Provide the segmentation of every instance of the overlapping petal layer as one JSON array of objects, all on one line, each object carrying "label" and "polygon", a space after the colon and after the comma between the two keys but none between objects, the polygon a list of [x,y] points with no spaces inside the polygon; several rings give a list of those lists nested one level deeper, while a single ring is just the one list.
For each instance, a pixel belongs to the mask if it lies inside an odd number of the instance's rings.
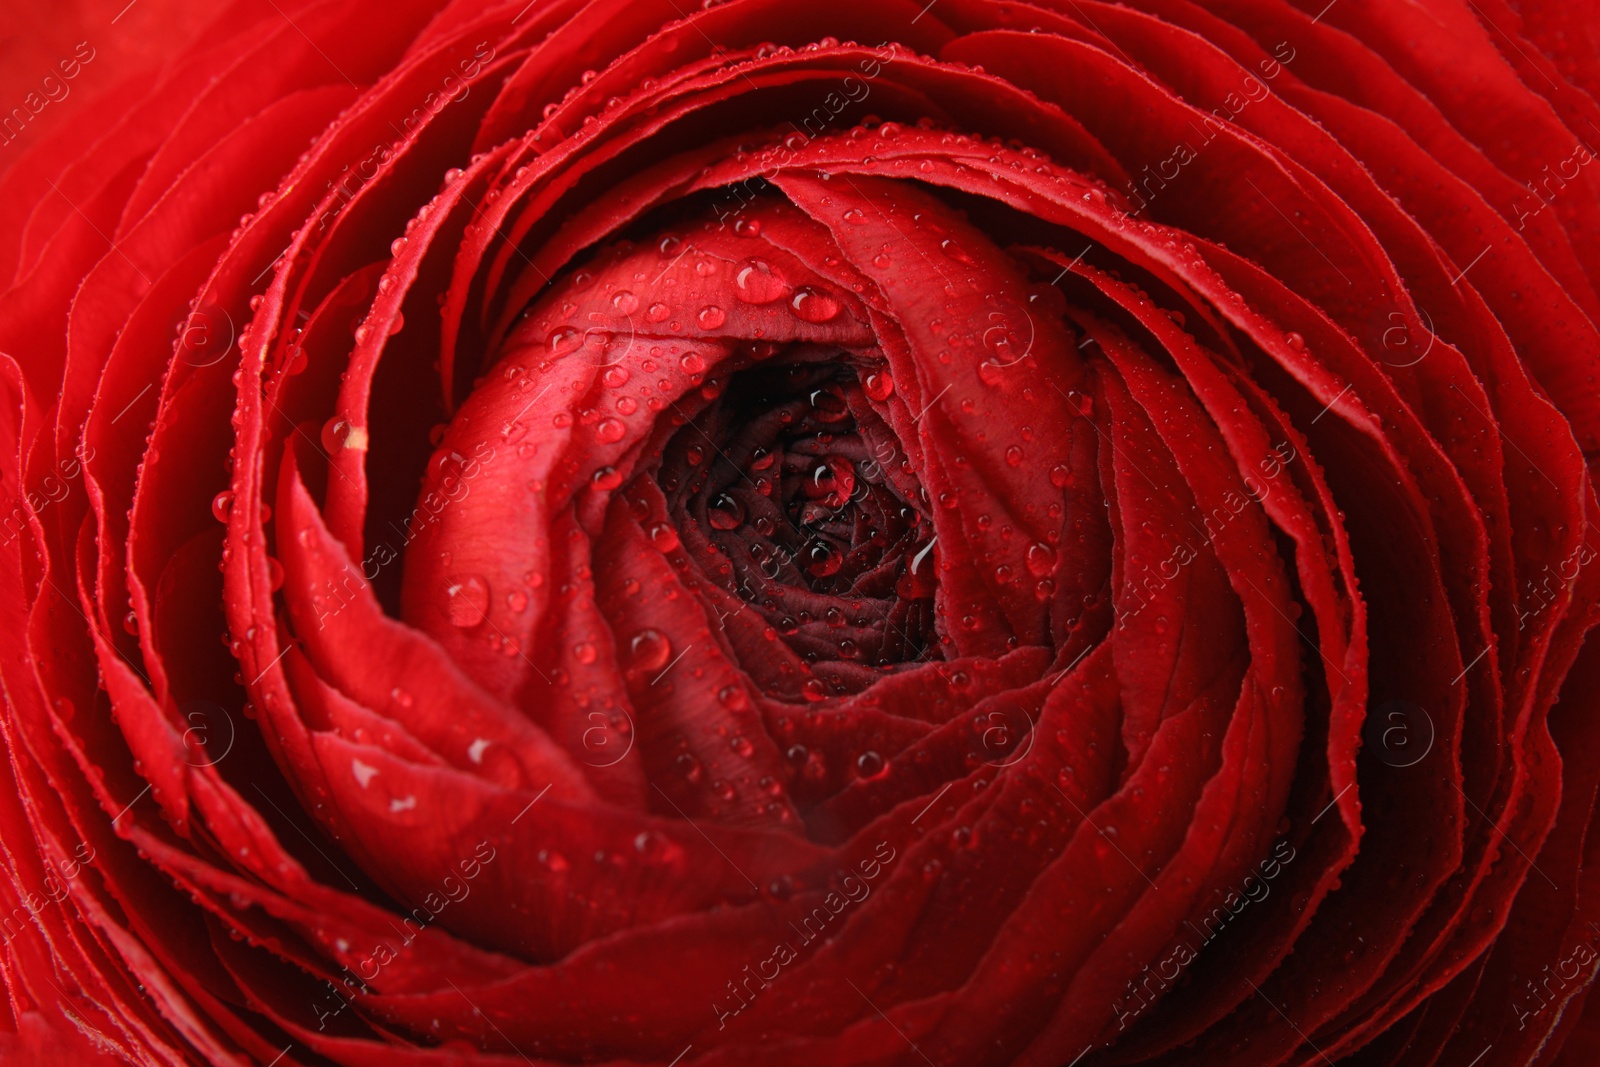
[{"label": "overlapping petal layer", "polygon": [[1581,1063],[1597,909],[1593,870],[1596,498],[1600,172],[1591,168],[1596,58],[1565,8],[1265,0],[910,4],[544,0],[496,5],[316,0],[228,7],[185,58],[91,111],[3,178],[0,319],[5,449],[3,735],[11,781],[0,809],[4,968],[19,1049],[51,1019],[128,1062],[836,1064]]}]

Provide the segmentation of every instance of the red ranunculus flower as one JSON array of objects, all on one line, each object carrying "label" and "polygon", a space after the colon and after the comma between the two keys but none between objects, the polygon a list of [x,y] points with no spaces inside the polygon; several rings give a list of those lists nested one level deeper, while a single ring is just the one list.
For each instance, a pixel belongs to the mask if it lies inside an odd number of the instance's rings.
[{"label": "red ranunculus flower", "polygon": [[1584,1002],[1600,956],[1593,813],[1600,776],[1598,515],[1588,459],[1600,448],[1600,105],[1592,5],[1553,0],[726,1],[687,9],[671,0],[241,0],[167,42],[161,7],[110,9],[38,76],[14,61],[4,137],[33,143],[0,189],[3,730],[0,1049],[17,1063],[869,1065],[1577,1065],[1592,1062],[1600,1032]]}]

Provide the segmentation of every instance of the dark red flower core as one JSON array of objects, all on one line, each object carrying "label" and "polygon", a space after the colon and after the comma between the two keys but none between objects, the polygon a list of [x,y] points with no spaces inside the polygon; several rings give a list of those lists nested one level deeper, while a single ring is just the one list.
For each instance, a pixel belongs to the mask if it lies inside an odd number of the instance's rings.
[{"label": "dark red flower core", "polygon": [[938,655],[932,612],[935,564],[925,497],[881,411],[873,409],[893,389],[881,364],[848,362],[838,353],[804,347],[782,353],[771,362],[732,374],[727,387],[672,436],[655,474],[685,545],[708,580],[724,585],[756,609],[809,664],[836,660],[841,667],[832,679],[835,693],[870,684],[879,668]]}]

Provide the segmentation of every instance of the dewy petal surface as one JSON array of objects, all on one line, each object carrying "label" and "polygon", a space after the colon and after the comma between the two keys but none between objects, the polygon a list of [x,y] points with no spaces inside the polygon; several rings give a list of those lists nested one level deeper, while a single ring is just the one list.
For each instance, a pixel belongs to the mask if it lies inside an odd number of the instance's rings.
[{"label": "dewy petal surface", "polygon": [[[0,165],[0,707],[1,1055],[21,1063],[868,1065],[1578,1065],[1600,1044],[1589,998],[1600,910],[1594,867],[1599,612],[1600,270],[1600,59],[1588,4],[1243,0],[824,2],[621,0],[233,2],[163,43],[158,12],[132,5],[0,118],[32,140]],[[64,88],[102,94],[54,126]],[[134,52],[166,58],[129,78]]]}]

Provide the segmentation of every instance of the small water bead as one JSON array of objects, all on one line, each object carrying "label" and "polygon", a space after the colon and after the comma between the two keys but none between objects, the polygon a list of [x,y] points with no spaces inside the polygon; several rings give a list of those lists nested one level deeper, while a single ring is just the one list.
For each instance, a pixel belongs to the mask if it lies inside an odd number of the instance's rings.
[{"label": "small water bead", "polygon": [[1024,459],[1024,453],[1021,447],[1016,445],[1008,447],[1005,454],[1006,461],[1010,467],[1017,467],[1021,465]]},{"label": "small water bead", "polygon": [[615,404],[617,411],[624,416],[632,415],[638,410],[638,402],[632,397],[624,396],[618,398]]},{"label": "small water bead", "polygon": [[1032,544],[1028,550],[1026,556],[1026,561],[1029,571],[1036,577],[1045,577],[1052,573],[1056,565],[1057,559],[1057,552],[1053,547],[1043,542]]},{"label": "small water bead", "polygon": [[661,240],[658,245],[658,249],[661,254],[666,257],[672,257],[677,255],[682,247],[682,243],[681,239],[675,236],[668,235]]},{"label": "small water bead", "polygon": [[1065,488],[1073,484],[1074,479],[1070,467],[1064,464],[1059,464],[1052,468],[1050,475],[1051,484],[1057,488]]},{"label": "small water bead", "polygon": [[679,547],[680,541],[677,531],[671,524],[663,523],[655,526],[651,529],[649,535],[653,544],[662,552],[669,552]]},{"label": "small water bead", "polygon": [[232,490],[225,490],[214,497],[211,506],[212,514],[220,522],[226,524],[229,520],[231,513],[234,497]]},{"label": "small water bead", "polygon": [[682,356],[680,360],[680,365],[686,373],[693,375],[703,373],[706,368],[706,363],[703,357],[697,352],[691,351]]},{"label": "small water bead", "polygon": [[636,294],[628,290],[619,290],[613,294],[611,301],[614,308],[623,314],[630,315],[638,309],[640,301]]},{"label": "small water bead", "polygon": [[446,613],[452,625],[462,628],[478,626],[487,617],[490,598],[487,582],[476,574],[453,575],[446,580]]},{"label": "small water bead", "polygon": [[734,225],[734,231],[736,235],[747,237],[757,237],[761,232],[761,224],[759,220],[751,218],[739,218]]},{"label": "small water bead", "polygon": [[632,375],[629,369],[620,365],[615,365],[606,369],[602,376],[603,383],[609,388],[619,388],[627,383]]},{"label": "small water bead", "polygon": [[139,632],[139,623],[137,614],[131,610],[125,614],[123,621],[123,627],[126,633],[133,636],[137,636]]},{"label": "small water bead", "polygon": [[576,643],[573,647],[573,654],[578,663],[585,665],[593,664],[597,658],[597,649],[593,643],[585,641]]},{"label": "small water bead", "polygon": [[710,330],[715,329],[723,325],[726,320],[726,314],[721,308],[714,305],[708,305],[700,309],[697,315],[697,321],[702,328]]},{"label": "small water bead", "polygon": [[821,291],[808,286],[804,286],[796,290],[790,302],[790,306],[796,316],[802,320],[816,324],[828,322],[837,317],[841,309],[841,305],[836,299]]},{"label": "small water bead", "polygon": [[875,371],[868,374],[863,382],[863,390],[870,399],[876,402],[882,402],[886,400],[893,394],[895,386],[892,377],[885,371]]},{"label": "small water bead", "polygon": [[600,421],[596,427],[596,437],[600,442],[609,444],[618,442],[625,436],[626,430],[625,424],[617,419],[608,417]]},{"label": "small water bead", "polygon": [[661,302],[656,302],[651,304],[647,310],[647,317],[649,321],[658,323],[666,320],[671,316],[672,310],[670,306]]},{"label": "small water bead", "polygon": [[609,491],[618,488],[623,481],[621,473],[611,466],[605,466],[596,471],[592,477],[592,483],[597,489]]}]

